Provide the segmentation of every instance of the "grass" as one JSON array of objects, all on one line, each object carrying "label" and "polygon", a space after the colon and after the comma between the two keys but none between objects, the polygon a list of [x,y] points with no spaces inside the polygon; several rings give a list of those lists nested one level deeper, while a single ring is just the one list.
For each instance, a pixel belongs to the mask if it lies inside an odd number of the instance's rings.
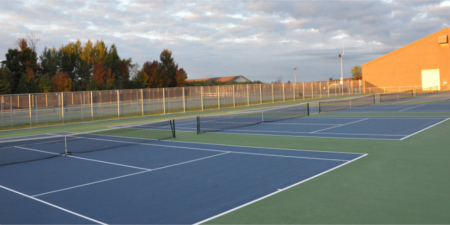
[{"label": "grass", "polygon": [[[450,120],[438,125],[402,141],[393,140],[346,139],[330,138],[275,136],[215,133],[206,133],[198,135],[194,132],[177,132],[176,141],[222,144],[231,145],[339,152],[367,153],[368,155],[356,161],[299,185],[208,222],[212,224],[295,224],[305,223],[316,224],[414,224],[450,224],[450,181],[449,177],[450,165],[450,142],[448,138],[450,131]],[[87,123],[19,130],[0,133],[3,138],[63,131],[72,132],[82,132],[103,129],[110,126],[156,120],[186,117],[276,106],[298,103],[307,101],[297,101],[245,107],[176,114],[129,118],[120,120],[110,120]],[[312,116],[450,116],[449,113],[325,113]]]}]

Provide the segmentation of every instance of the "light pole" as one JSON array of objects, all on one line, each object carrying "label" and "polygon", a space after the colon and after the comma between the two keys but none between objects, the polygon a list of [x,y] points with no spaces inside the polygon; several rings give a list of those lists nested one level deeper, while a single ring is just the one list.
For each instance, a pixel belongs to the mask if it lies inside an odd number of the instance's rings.
[{"label": "light pole", "polygon": [[294,83],[297,83],[296,70],[298,68],[294,68],[294,76],[295,80],[294,78]]}]

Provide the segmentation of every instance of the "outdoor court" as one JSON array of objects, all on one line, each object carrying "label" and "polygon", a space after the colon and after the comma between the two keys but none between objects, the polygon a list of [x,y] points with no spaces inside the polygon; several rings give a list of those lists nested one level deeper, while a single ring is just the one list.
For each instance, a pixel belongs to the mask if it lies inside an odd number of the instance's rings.
[{"label": "outdoor court", "polygon": [[[1,148],[0,153],[11,151],[49,159],[0,166],[0,223],[42,224],[55,223],[88,224],[96,223],[103,224],[193,224],[204,223],[239,210],[244,207],[295,187],[302,183],[325,174],[364,157],[379,154],[371,150],[375,142],[360,149],[354,146],[346,151],[336,144],[333,148],[341,151],[323,151],[321,140],[352,140],[387,142],[391,143],[410,139],[450,119],[449,117],[415,116],[338,116],[330,112],[316,115],[305,116],[214,132],[213,136],[206,134],[196,134],[197,121],[195,117],[176,120],[176,131],[191,138],[215,137],[221,134],[234,136],[227,137],[243,143],[234,145],[186,142],[184,138],[155,141],[145,140],[137,137],[100,135],[76,139],[70,142],[45,142],[31,145],[21,144]],[[427,109],[439,104],[440,110],[448,104],[447,99],[429,102],[414,97],[415,103],[405,103],[407,99],[381,104],[370,105],[341,110],[336,113],[379,112],[383,109],[389,112],[400,112],[408,110],[420,110],[422,104]],[[318,137],[307,140],[315,142],[314,147],[291,149],[283,147],[291,143],[283,143],[275,138],[285,138],[296,144],[295,138]],[[19,140],[23,138],[40,139],[69,136],[75,133],[62,131],[53,133],[45,133],[16,138],[4,139],[0,141]],[[241,145],[250,138],[262,141],[276,139],[272,147],[246,147]],[[92,146],[100,151],[76,153]],[[342,181],[326,183],[325,186],[341,186]],[[108,127],[115,129],[129,129],[126,125]],[[74,154],[54,155],[64,150]],[[303,205],[302,201],[294,204]],[[156,130],[159,134],[164,130]]]},{"label": "outdoor court", "polygon": [[[112,142],[137,142],[133,145],[89,153],[57,157],[49,159],[4,166],[0,166],[0,200],[9,204],[1,204],[0,215],[2,223],[69,223],[73,224],[94,223],[175,224],[197,223],[260,198],[273,194],[337,168],[364,156],[364,154],[309,151],[298,151],[279,149],[245,147],[165,141],[142,143],[132,138],[101,137],[94,139],[88,139],[72,144],[69,148],[82,148],[86,145],[97,145]],[[11,147],[16,150],[31,151],[37,154],[47,154],[57,148],[63,148],[60,143],[44,143],[29,148]]]}]

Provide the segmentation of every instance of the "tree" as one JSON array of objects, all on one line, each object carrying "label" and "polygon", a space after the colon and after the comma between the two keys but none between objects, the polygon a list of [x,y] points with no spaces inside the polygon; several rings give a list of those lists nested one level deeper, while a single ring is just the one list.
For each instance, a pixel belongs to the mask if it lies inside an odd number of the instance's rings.
[{"label": "tree", "polygon": [[9,49],[7,54],[5,56],[6,60],[2,61],[2,66],[8,70],[11,74],[11,92],[15,93],[18,86],[19,81],[27,68],[31,68],[35,74],[38,70],[39,66],[38,68],[36,53],[26,46],[26,42],[22,44],[22,47],[26,47],[23,50],[13,49]]},{"label": "tree", "polygon": [[40,56],[39,58],[40,60],[40,74],[47,74],[50,78],[54,76],[57,73],[59,64],[59,55],[55,48],[50,49],[44,48],[44,50]]},{"label": "tree", "polygon": [[8,72],[5,70],[0,70],[0,94],[9,94],[11,91],[11,89],[10,85]]},{"label": "tree", "polygon": [[51,83],[50,78],[48,74],[43,74],[45,75],[41,75],[39,79],[39,86],[38,86],[41,93],[47,93],[51,91]]},{"label": "tree", "polygon": [[358,65],[356,66],[354,66],[352,70],[351,68],[352,78],[355,79],[359,79],[362,75],[362,70],[360,66]]},{"label": "tree", "polygon": [[92,72],[91,81],[91,88],[95,88],[92,90],[101,90],[105,89],[105,78],[106,72],[104,67],[103,64],[99,63],[98,63],[94,65],[94,68]]},{"label": "tree", "polygon": [[332,81],[334,79],[331,77],[329,77],[329,81]]},{"label": "tree", "polygon": [[26,75],[27,74],[23,73],[18,83],[17,87],[15,91],[16,94],[29,93],[28,86],[28,82],[26,76]]},{"label": "tree", "polygon": [[111,72],[111,68],[109,68],[106,70],[105,77],[105,89],[110,90],[110,89],[114,89],[115,83],[115,74]]},{"label": "tree", "polygon": [[176,73],[175,79],[178,87],[182,87],[186,86],[186,82],[185,81],[187,78],[187,74],[184,70],[183,68],[179,69],[178,69]]},{"label": "tree", "polygon": [[177,86],[176,79],[175,80],[176,73],[178,69],[178,64],[176,64],[172,56],[172,52],[167,49],[165,49],[161,52],[160,57],[160,67],[164,70],[166,74],[165,74],[167,82],[167,86],[172,87],[173,87]]},{"label": "tree", "polygon": [[149,83],[148,81],[149,77],[148,77],[147,73],[142,70],[143,71],[138,72],[135,79],[136,79],[136,87],[139,88],[147,88]]},{"label": "tree", "polygon": [[28,93],[38,93],[39,91],[36,81],[36,78],[34,72],[31,68],[28,67],[25,72],[26,77],[27,81],[27,85]]},{"label": "tree", "polygon": [[68,92],[72,90],[72,80],[68,74],[64,72],[58,72],[55,76],[51,78],[51,88],[53,92]]}]

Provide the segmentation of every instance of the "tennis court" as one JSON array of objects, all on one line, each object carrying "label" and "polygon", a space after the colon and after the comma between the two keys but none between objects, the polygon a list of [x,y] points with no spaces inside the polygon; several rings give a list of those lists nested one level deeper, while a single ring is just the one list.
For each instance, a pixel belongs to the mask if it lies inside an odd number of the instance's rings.
[{"label": "tennis court", "polygon": [[[0,170],[0,198],[3,202],[0,206],[0,216],[2,223],[44,224],[51,223],[68,223],[75,224],[98,223],[171,224],[185,224],[203,221],[251,202],[275,194],[365,156],[364,154],[290,150],[286,149],[262,148],[179,142],[165,140],[151,141],[135,138],[117,136],[118,131],[103,131],[101,133],[77,135],[56,133],[46,140],[42,137],[29,137],[32,141],[23,141],[3,142],[0,151],[2,155]],[[11,151],[17,152],[20,158],[11,158]],[[163,129],[167,124],[159,127],[161,133],[168,133]],[[131,127],[117,129],[123,133],[123,129],[131,130]],[[139,133],[145,132],[140,126]]]}]

